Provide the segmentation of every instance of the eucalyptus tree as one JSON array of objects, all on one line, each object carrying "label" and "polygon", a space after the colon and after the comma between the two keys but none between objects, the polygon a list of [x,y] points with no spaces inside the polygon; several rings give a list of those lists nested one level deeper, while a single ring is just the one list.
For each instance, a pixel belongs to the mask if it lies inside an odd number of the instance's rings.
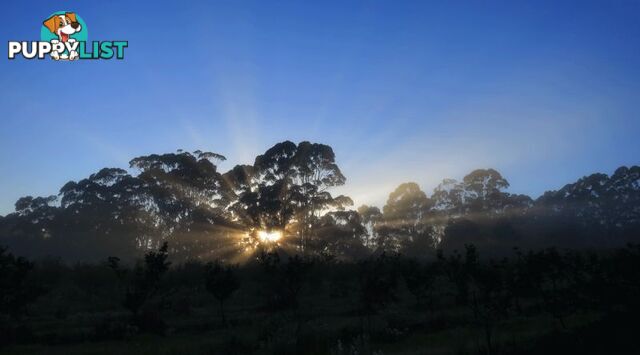
[{"label": "eucalyptus tree", "polygon": [[[161,230],[161,239],[171,238],[174,253],[177,258],[184,257],[215,256],[219,249],[226,249],[239,231],[230,220],[230,216],[227,210],[235,196],[221,173],[217,171],[216,163],[225,160],[224,156],[210,152],[196,151],[192,153],[179,151],[171,154],[141,156],[130,161],[130,167],[139,170],[138,179],[144,181],[147,199],[146,208],[155,218],[154,224]],[[160,241],[155,239],[156,244]]]},{"label": "eucalyptus tree", "polygon": [[586,176],[555,191],[548,191],[536,201],[535,206],[536,218],[544,222],[548,229],[562,230],[562,226],[572,225],[573,229],[570,234],[576,239],[570,240],[571,244],[616,246],[629,242],[638,242],[640,234],[640,166],[623,167],[617,168],[611,176],[599,173]]},{"label": "eucalyptus tree", "polygon": [[39,197],[26,196],[17,200],[15,204],[15,212],[7,215],[0,220],[0,236],[2,239],[0,243],[5,244],[11,247],[13,251],[21,255],[40,256],[45,255],[47,251],[58,251],[53,249],[51,245],[47,245],[53,235],[57,229],[57,223],[61,210],[57,205],[57,196]]},{"label": "eucalyptus tree", "polygon": [[219,154],[198,151],[191,153],[181,151],[177,153],[142,156],[131,160],[130,166],[135,174],[121,168],[104,168],[84,179],[68,182],[61,188],[58,196],[33,198],[29,196],[19,199],[16,204],[16,212],[8,216],[2,230],[7,229],[7,234],[13,237],[25,236],[32,240],[31,249],[72,259],[95,260],[110,254],[129,259],[139,256],[141,252],[158,247],[165,240],[172,239],[174,251],[181,250],[184,254],[197,255],[204,249],[209,250],[212,244],[203,245],[203,240],[210,242],[232,228],[225,212],[233,197],[213,163],[225,158]]},{"label": "eucalyptus tree", "polygon": [[390,194],[386,204],[383,209],[383,221],[377,229],[378,237],[378,248],[387,251],[403,251],[413,253],[417,244],[423,247],[417,252],[423,251],[425,246],[432,247],[431,230],[428,218],[428,213],[431,205],[431,201],[415,182],[401,184]]},{"label": "eucalyptus tree", "polygon": [[231,209],[235,217],[243,222],[249,230],[276,230],[284,234],[294,234],[297,238],[297,246],[301,253],[305,251],[309,239],[313,237],[314,228],[322,214],[330,209],[340,209],[353,203],[348,197],[342,196],[333,197],[329,191],[333,187],[343,185],[346,180],[335,161],[335,154],[330,146],[303,141],[298,144],[288,141],[275,144],[263,154],[256,157],[253,166],[237,166],[224,176],[238,197]]},{"label": "eucalyptus tree", "polygon": [[357,210],[361,218],[361,220],[366,232],[363,242],[366,247],[370,249],[374,249],[378,239],[378,235],[377,230],[381,223],[383,222],[382,213],[378,207],[372,206],[362,205]]},{"label": "eucalyptus tree", "polygon": [[325,214],[319,221],[316,231],[317,238],[312,243],[313,249],[321,252],[326,255],[330,255],[342,261],[350,261],[360,259],[367,256],[370,250],[363,244],[367,231],[362,222],[361,215],[355,211],[333,211]]}]

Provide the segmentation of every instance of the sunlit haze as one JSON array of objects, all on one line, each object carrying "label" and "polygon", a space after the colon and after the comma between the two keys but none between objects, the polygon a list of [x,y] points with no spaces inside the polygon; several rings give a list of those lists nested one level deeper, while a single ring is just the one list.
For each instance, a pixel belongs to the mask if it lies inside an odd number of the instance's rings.
[{"label": "sunlit haze", "polygon": [[257,232],[258,238],[259,238],[261,242],[265,242],[270,243],[276,242],[282,238],[282,233],[278,231],[267,231],[263,230]]}]

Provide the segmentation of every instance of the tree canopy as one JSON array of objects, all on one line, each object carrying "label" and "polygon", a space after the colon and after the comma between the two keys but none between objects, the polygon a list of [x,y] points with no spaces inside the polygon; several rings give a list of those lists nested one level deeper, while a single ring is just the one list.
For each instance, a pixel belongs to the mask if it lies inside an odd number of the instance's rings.
[{"label": "tree canopy", "polygon": [[[403,183],[391,192],[383,208],[363,205],[354,211],[352,199],[344,195],[334,196],[331,190],[347,182],[338,165],[332,147],[320,143],[284,141],[275,145],[256,157],[252,165],[237,165],[222,174],[217,166],[227,158],[217,153],[198,151],[147,155],[131,159],[129,168],[104,168],[86,178],[66,183],[57,195],[41,197],[25,196],[15,202],[15,212],[0,218],[0,244],[7,244],[18,253],[33,256],[55,255],[71,260],[93,260],[110,255],[132,258],[159,247],[169,240],[175,258],[240,261],[265,250],[280,249],[293,253],[331,255],[340,259],[357,259],[373,253],[395,252],[417,257],[431,257],[439,249],[461,249],[471,243],[496,253],[515,247],[578,246],[614,246],[637,240],[640,233],[640,166],[620,167],[613,175],[595,174],[580,179],[556,191],[549,191],[537,199],[508,192],[509,181],[494,169],[473,170],[461,180],[445,179],[428,195],[414,182]],[[263,233],[278,237],[261,240]]]}]

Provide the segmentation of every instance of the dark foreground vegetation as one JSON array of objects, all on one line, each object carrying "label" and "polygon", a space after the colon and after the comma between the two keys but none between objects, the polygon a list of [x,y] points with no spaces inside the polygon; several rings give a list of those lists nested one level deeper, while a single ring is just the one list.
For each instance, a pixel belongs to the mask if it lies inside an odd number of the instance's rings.
[{"label": "dark foreground vegetation", "polygon": [[34,263],[14,256],[4,248],[0,253],[0,276],[2,291],[0,302],[0,353],[15,354],[396,354],[637,354],[640,348],[635,337],[640,309],[640,246],[634,245],[609,251],[589,252],[561,251],[554,249],[527,252],[515,250],[509,258],[483,259],[473,245],[451,254],[436,253],[431,260],[417,260],[393,254],[381,253],[356,262],[341,262],[329,256],[313,257],[288,256],[282,251],[259,252],[243,266],[227,265],[220,262],[172,264],[166,243],[133,265],[123,265],[118,258],[112,257],[99,264],[66,265],[56,260],[44,260]]}]

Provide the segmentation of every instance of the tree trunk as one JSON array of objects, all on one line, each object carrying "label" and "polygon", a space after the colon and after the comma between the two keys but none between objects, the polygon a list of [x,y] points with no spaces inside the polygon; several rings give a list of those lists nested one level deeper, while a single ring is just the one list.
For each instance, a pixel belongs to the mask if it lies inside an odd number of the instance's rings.
[{"label": "tree trunk", "polygon": [[493,353],[492,340],[492,331],[490,322],[487,320],[485,320],[485,337],[487,349],[487,355],[491,355]]},{"label": "tree trunk", "polygon": [[225,314],[224,309],[224,301],[222,300],[219,301],[221,320],[222,318],[222,323],[225,328],[227,327],[227,323]]}]

